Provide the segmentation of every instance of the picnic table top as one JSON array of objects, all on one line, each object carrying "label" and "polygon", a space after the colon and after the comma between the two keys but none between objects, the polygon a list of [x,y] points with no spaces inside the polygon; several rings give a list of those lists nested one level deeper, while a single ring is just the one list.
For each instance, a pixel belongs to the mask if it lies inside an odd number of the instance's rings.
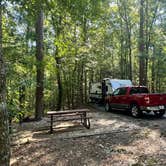
[{"label": "picnic table top", "polygon": [[48,110],[47,115],[55,115],[66,114],[75,113],[79,113],[90,112],[90,110],[88,109],[75,109],[71,110],[59,111],[49,111]]}]

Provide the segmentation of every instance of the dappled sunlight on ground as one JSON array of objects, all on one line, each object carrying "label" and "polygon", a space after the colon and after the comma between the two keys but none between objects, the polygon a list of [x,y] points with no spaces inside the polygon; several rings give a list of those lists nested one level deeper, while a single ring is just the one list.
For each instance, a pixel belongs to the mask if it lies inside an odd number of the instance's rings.
[{"label": "dappled sunlight on ground", "polygon": [[99,125],[107,126],[110,125],[114,124],[118,121],[114,120],[109,120],[103,119],[99,119],[96,123]]},{"label": "dappled sunlight on ground", "polygon": [[80,123],[76,122],[55,123],[53,134],[49,134],[49,125],[46,118],[43,121],[24,124],[15,134],[15,141],[13,137],[13,140],[11,166],[27,166],[31,165],[35,166],[46,165],[50,166],[55,165],[70,166],[87,165],[94,166],[98,165],[103,166],[109,165],[114,166],[126,166],[134,164],[141,165],[166,165],[166,119],[155,119],[151,120],[146,118],[140,119],[135,119],[129,116],[124,115],[93,110],[90,116],[92,116],[91,123],[91,127],[89,130],[82,126]]}]

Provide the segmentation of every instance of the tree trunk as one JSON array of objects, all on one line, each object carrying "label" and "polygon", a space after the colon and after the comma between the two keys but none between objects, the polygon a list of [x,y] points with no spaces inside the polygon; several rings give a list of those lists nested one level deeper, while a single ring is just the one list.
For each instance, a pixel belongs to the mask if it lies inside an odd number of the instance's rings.
[{"label": "tree trunk", "polygon": [[[119,0],[121,1],[117,1],[118,6],[119,10],[119,12],[121,19],[120,24],[121,30],[120,43],[120,47],[121,53],[120,58],[121,74],[121,78],[130,78],[128,79],[132,80],[132,57],[131,40],[131,23],[129,14],[130,10],[128,7],[128,4],[123,0]],[[124,24],[125,26],[125,31],[124,28]],[[125,45],[124,43],[125,41]]]},{"label": "tree trunk", "polygon": [[122,21],[120,21],[120,25],[121,29],[120,34],[120,63],[119,61],[120,68],[120,78],[123,79],[124,79],[124,74],[125,76],[124,69],[124,63],[125,65],[124,60],[124,43],[123,45],[124,41],[123,32]]},{"label": "tree trunk", "polygon": [[[79,94],[79,99],[78,103],[81,104],[85,103],[84,102],[84,72],[85,68],[84,67],[86,63],[86,57],[84,52],[79,63],[78,71],[78,75],[79,81],[78,80]],[[82,40],[82,46],[85,47],[86,47],[87,37],[87,21],[86,16],[83,16],[82,25],[82,36],[81,34]]]},{"label": "tree trunk", "polygon": [[36,79],[37,77],[36,88],[36,103],[35,116],[36,120],[41,120],[42,117],[44,113],[43,102],[43,95],[44,87],[43,83],[44,79],[44,70],[43,59],[44,55],[43,48],[43,12],[41,8],[40,8],[37,15],[36,30],[36,66],[37,74]]},{"label": "tree trunk", "polygon": [[[61,75],[60,70],[61,72],[60,67],[60,58],[56,57],[55,58],[57,69],[57,77],[58,91],[58,95],[57,106],[56,110],[61,110],[62,104],[63,88],[62,90],[63,87],[62,86]],[[56,53],[58,57],[58,52],[57,54],[58,49],[56,52]]]},{"label": "tree trunk", "polygon": [[79,61],[77,72],[78,82],[77,80],[78,89],[77,104],[83,104],[84,103],[84,99],[83,101],[84,97],[83,85],[84,81],[84,74],[83,76],[84,72],[84,64],[82,59],[80,63]]},{"label": "tree trunk", "polygon": [[10,156],[10,152],[9,135],[9,130],[8,119],[8,115],[6,107],[6,80],[5,67],[3,59],[2,44],[2,6],[0,1],[0,165],[5,166],[9,166]]},{"label": "tree trunk", "polygon": [[132,81],[132,56],[131,41],[131,24],[129,20],[127,19],[127,15],[126,18],[126,25],[127,39],[128,52],[129,60],[129,69],[127,73],[130,75],[128,76],[131,81]]},{"label": "tree trunk", "polygon": [[151,75],[151,90],[153,94],[155,91],[155,61],[153,56],[152,62]]},{"label": "tree trunk", "polygon": [[[145,22],[145,56],[146,54],[145,59],[145,66],[146,82],[148,81],[147,76],[148,72],[149,56],[149,49],[151,41],[151,37],[153,33],[152,34],[153,25],[156,19],[158,7],[159,7],[159,3],[157,1],[156,6],[154,10],[153,8],[154,12],[150,11],[149,6],[150,8],[149,0],[146,0],[145,9],[145,19],[146,17]],[[153,91],[154,91],[154,87],[153,87]],[[153,86],[155,86],[154,85],[152,82]],[[153,61],[152,64],[154,63]],[[152,13],[152,17],[151,15]],[[153,74],[153,71],[152,72]]]},{"label": "tree trunk", "polygon": [[85,69],[84,74],[84,87],[85,85],[84,90],[84,100],[86,104],[88,100],[86,99],[88,98],[87,95],[87,91],[88,87],[86,86],[88,86],[87,81],[87,71]]},{"label": "tree trunk", "polygon": [[[59,56],[59,47],[60,46],[56,45],[55,58],[56,63],[57,75],[58,92],[57,106],[56,110],[61,110],[62,106],[62,105],[63,89],[61,77],[61,58]],[[60,35],[62,32],[62,18],[63,17],[59,16],[58,21],[58,23],[56,23],[54,17],[52,17],[53,25],[54,25],[54,29],[56,33],[55,39],[56,37],[59,41]]]},{"label": "tree trunk", "polygon": [[[25,104],[24,106],[25,102],[25,92],[26,88],[25,85],[20,85],[19,90],[19,105],[21,112],[23,108],[24,110]],[[22,120],[24,116],[24,113],[23,115],[19,115],[19,120],[21,124],[22,122]]]},{"label": "tree trunk", "polygon": [[145,50],[144,35],[144,0],[141,0],[140,13],[140,24],[139,39],[139,55],[140,53],[139,57],[140,55],[139,60],[139,84],[142,85],[146,86],[146,76],[145,71],[146,73],[145,68],[145,56],[144,58]]},{"label": "tree trunk", "polygon": [[147,79],[148,65],[149,50],[150,38],[150,33],[148,29],[149,29],[149,10],[148,12],[149,8],[148,0],[146,0],[145,9],[145,16],[146,14],[145,21],[145,76],[146,74],[145,80],[146,78],[145,82],[147,83]]}]

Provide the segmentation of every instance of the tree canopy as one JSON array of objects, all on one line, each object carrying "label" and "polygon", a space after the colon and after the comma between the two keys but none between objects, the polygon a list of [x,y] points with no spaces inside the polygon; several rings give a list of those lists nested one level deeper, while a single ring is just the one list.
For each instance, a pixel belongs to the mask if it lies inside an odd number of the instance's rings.
[{"label": "tree canopy", "polygon": [[[119,0],[116,1],[112,0],[97,1],[93,0],[77,0],[58,1],[45,0],[37,1],[33,0],[29,1],[19,1],[13,0],[11,1],[6,1],[6,7],[3,14],[3,46],[7,69],[7,100],[9,108],[13,109],[12,114],[17,110],[24,112],[34,109],[35,102],[36,76],[37,68],[42,69],[44,74],[40,81],[43,82],[43,102],[45,108],[60,109],[63,107],[74,107],[79,103],[87,102],[89,85],[91,82],[100,81],[105,77],[128,79],[132,80],[135,84],[148,86],[152,91],[157,92],[165,91],[165,61],[166,57],[165,38],[165,5],[163,1],[145,0],[140,1],[126,0],[125,1]],[[37,32],[35,29],[37,18],[37,12],[42,8],[43,16],[43,50],[43,57],[42,64],[35,58],[36,52],[36,38]]]}]

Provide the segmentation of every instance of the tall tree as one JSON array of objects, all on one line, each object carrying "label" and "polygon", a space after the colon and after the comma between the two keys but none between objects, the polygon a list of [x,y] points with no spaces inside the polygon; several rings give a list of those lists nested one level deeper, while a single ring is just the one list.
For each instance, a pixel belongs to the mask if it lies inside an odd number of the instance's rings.
[{"label": "tall tree", "polygon": [[140,22],[139,37],[139,84],[142,85],[146,85],[147,75],[146,76],[145,65],[145,48],[144,33],[144,0],[141,0],[140,3]]},{"label": "tall tree", "polygon": [[43,39],[43,12],[42,7],[40,4],[39,7],[37,11],[36,29],[36,68],[37,72],[36,81],[36,105],[35,118],[38,120],[40,120],[42,117],[44,113],[43,102],[43,98],[44,92],[43,94],[44,88],[44,84],[43,86],[44,78],[44,66],[43,61],[44,53],[43,48],[44,50]]},{"label": "tall tree", "polygon": [[[57,102],[56,106],[56,110],[61,110],[62,104],[63,90],[61,74],[61,59],[60,46],[62,31],[63,27],[62,26],[62,15],[59,11],[59,10],[57,11],[51,11],[52,15],[51,17],[52,21],[52,25],[54,30],[55,36],[55,52],[54,56],[56,64],[57,81],[58,91]],[[58,4],[57,5],[60,9],[61,4],[62,3],[53,2]]]},{"label": "tall tree", "polygon": [[120,62],[122,70],[121,71],[121,78],[130,78],[128,79],[132,80],[132,51],[131,34],[131,18],[130,13],[131,15],[131,10],[129,6],[130,5],[132,4],[130,0],[125,1],[123,0],[119,0],[118,4],[119,12],[121,19],[121,53],[121,58]]},{"label": "tall tree", "polygon": [[8,118],[8,115],[6,105],[6,80],[5,69],[3,57],[2,46],[2,3],[0,0],[0,146],[1,150],[0,151],[0,165],[7,166],[9,165],[10,153],[9,136]]}]

